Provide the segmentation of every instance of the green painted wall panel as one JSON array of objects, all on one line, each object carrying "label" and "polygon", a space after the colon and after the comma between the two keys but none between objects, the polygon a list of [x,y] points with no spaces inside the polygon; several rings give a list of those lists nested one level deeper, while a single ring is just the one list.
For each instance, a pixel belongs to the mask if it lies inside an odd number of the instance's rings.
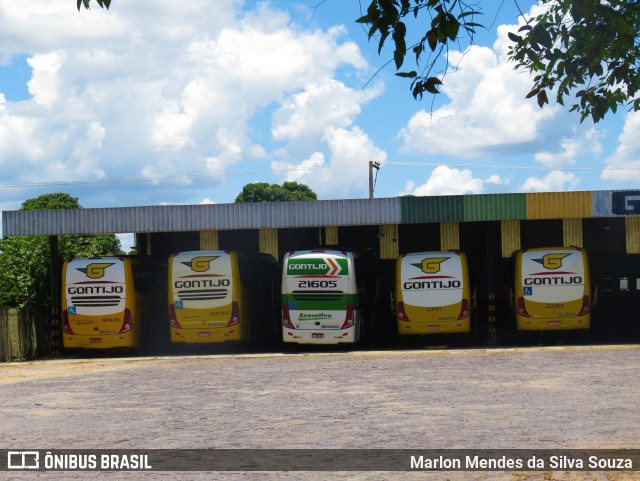
[{"label": "green painted wall panel", "polygon": [[427,223],[445,221],[449,222],[464,221],[464,196],[458,196],[411,197],[401,197],[401,223]]},{"label": "green painted wall panel", "polygon": [[526,200],[526,194],[487,194],[483,195],[470,195],[464,196],[464,221],[512,220],[525,219],[527,211]]}]

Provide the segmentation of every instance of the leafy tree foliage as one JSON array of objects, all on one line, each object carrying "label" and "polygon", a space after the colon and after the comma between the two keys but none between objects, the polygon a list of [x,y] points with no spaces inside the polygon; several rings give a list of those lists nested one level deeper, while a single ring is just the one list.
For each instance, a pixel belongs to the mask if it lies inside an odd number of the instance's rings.
[{"label": "leafy tree foliage", "polygon": [[285,201],[294,201],[317,200],[316,194],[306,185],[295,182],[284,182],[282,186],[275,184],[263,183],[254,183],[245,185],[241,193],[236,197],[235,202],[262,202]]},{"label": "leafy tree foliage", "polygon": [[[564,104],[565,96],[573,96],[577,99],[570,109],[581,114],[581,121],[590,116],[596,123],[610,111],[615,112],[619,106],[626,105],[635,111],[640,110],[640,99],[638,95],[640,87],[640,47],[639,42],[640,20],[640,2],[625,0],[540,0],[548,9],[533,19],[516,34],[509,35],[513,43],[508,54],[517,69],[527,69],[535,74],[533,88],[526,97],[535,97],[541,107],[548,102],[549,93],[555,92],[557,103]],[[424,93],[437,94],[445,76],[433,73],[439,58],[446,54],[451,44],[459,48],[466,35],[467,43],[471,44],[479,24],[473,21],[480,13],[473,4],[460,0],[373,0],[358,22],[369,26],[368,38],[377,37],[379,54],[390,36],[395,46],[393,60],[398,71],[402,68],[409,49],[415,56],[415,62],[421,71],[399,71],[397,75],[412,79],[411,89],[414,98],[422,98]],[[412,28],[418,32],[417,42],[407,46],[407,36]],[[415,22],[407,28],[407,23],[412,17]]]},{"label": "leafy tree foliage", "polygon": [[519,30],[520,35],[513,34],[509,36],[514,43],[509,52],[518,68],[524,68],[536,73],[533,88],[527,97],[536,97],[540,107],[548,102],[548,92],[555,91],[557,103],[564,105],[565,96],[574,95],[577,100],[570,109],[580,113],[582,122],[589,115],[595,124],[610,111],[615,112],[619,106],[627,104],[635,111],[640,110],[640,42],[640,2],[624,0],[566,0],[548,3],[549,9]]},{"label": "leafy tree foliage", "polygon": [[[77,7],[79,11],[83,5],[86,9],[90,9],[90,1],[92,0],[77,0]],[[108,9],[111,3],[111,0],[96,0],[98,4],[100,7]]]},{"label": "leafy tree foliage", "polygon": [[[47,308],[51,303],[50,264],[50,252],[48,236],[22,236],[0,239],[0,305],[15,307],[22,310],[31,308],[40,309]],[[67,258],[106,255],[121,255],[120,242],[114,234],[89,235],[67,235],[58,237],[59,259],[60,263]],[[81,208],[76,198],[63,193],[54,193],[27,200],[22,204],[21,210]]]}]

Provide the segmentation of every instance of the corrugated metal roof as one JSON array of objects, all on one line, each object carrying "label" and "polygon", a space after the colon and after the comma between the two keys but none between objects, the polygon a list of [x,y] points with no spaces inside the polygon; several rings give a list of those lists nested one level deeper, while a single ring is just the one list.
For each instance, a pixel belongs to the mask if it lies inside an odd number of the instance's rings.
[{"label": "corrugated metal roof", "polygon": [[527,219],[547,219],[570,218],[584,218],[592,216],[592,192],[553,192],[551,193],[532,193],[526,194],[527,198]]},{"label": "corrugated metal roof", "polygon": [[290,202],[194,205],[176,206],[156,206],[27,211],[3,211],[2,216],[3,236],[28,235],[167,232],[250,229],[400,224],[500,220],[555,219],[623,216],[640,216],[640,190],[623,191],[567,192],[527,194],[496,194],[456,196],[411,197]]},{"label": "corrugated metal roof", "polygon": [[294,202],[219,204],[175,206],[151,206],[118,208],[11,211],[3,211],[3,235],[39,235],[147,232],[166,232],[266,228],[307,227],[334,225],[373,225],[398,223],[400,216],[400,204],[397,198],[367,200],[338,200]]},{"label": "corrugated metal roof", "polygon": [[526,218],[527,207],[526,200],[526,194],[517,193],[515,194],[499,194],[469,195],[464,197],[464,221],[470,221],[509,220]]},{"label": "corrugated metal roof", "polygon": [[401,197],[401,223],[427,223],[447,221],[464,221],[464,196],[460,195],[454,196],[413,197]]}]

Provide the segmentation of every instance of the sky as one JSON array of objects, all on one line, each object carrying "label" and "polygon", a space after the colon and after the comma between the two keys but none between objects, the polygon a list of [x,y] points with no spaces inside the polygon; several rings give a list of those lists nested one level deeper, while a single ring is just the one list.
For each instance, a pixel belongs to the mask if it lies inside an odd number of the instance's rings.
[{"label": "sky", "polygon": [[[367,0],[305,0],[293,1],[187,0],[113,0],[111,9],[76,10],[76,0],[0,0],[0,210],[18,210],[24,200],[52,192],[66,192],[78,198],[82,207],[114,207],[171,204],[231,203],[247,183],[297,181],[309,185],[321,199],[367,198],[369,161],[379,162],[374,197],[623,189],[640,186],[640,114],[621,109],[596,125],[553,103],[540,109],[534,99],[524,99],[533,82],[529,73],[515,70],[507,59],[508,33],[523,23],[514,0],[480,2],[484,15],[476,20],[483,25],[470,48],[463,44],[449,53],[449,67],[441,94],[414,101],[408,80],[395,76],[391,50],[378,51],[375,39],[368,41],[366,32],[356,21]],[[517,0],[524,14],[538,11],[535,1]],[[409,57],[406,71],[416,68]]]}]

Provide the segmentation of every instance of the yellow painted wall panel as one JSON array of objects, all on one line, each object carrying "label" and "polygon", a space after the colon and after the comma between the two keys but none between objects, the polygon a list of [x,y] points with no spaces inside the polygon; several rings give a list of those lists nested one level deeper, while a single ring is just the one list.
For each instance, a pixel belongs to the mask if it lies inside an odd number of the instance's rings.
[{"label": "yellow painted wall panel", "polygon": [[216,230],[212,230],[210,231],[200,231],[200,250],[219,250],[218,231]]},{"label": "yellow painted wall panel", "polygon": [[338,240],[338,227],[336,226],[326,226],[325,228],[324,226],[325,232],[325,243],[328,245],[336,245],[339,243]]},{"label": "yellow painted wall panel", "polygon": [[382,235],[380,238],[380,259],[396,259],[399,255],[398,227],[395,223],[391,225],[380,225],[380,232]]},{"label": "yellow painted wall panel", "polygon": [[640,253],[640,217],[625,217],[626,247],[626,252],[629,254],[636,254]]},{"label": "yellow painted wall panel", "polygon": [[520,233],[520,220],[507,220],[505,221],[501,221],[501,236],[502,258],[509,258],[513,252],[521,248]]},{"label": "yellow painted wall panel", "polygon": [[277,260],[279,256],[278,249],[278,230],[274,228],[270,228],[266,229],[259,229],[259,247],[261,252],[273,255]]},{"label": "yellow painted wall panel", "polygon": [[565,246],[572,246],[583,247],[583,240],[582,219],[563,219],[563,242]]},{"label": "yellow painted wall panel", "polygon": [[552,193],[530,193],[526,194],[527,208],[527,219],[554,219],[577,218],[585,218],[592,217],[592,197],[591,192],[554,192]]},{"label": "yellow painted wall panel", "polygon": [[440,225],[440,240],[441,250],[460,250],[459,226],[459,222],[442,222]]}]

